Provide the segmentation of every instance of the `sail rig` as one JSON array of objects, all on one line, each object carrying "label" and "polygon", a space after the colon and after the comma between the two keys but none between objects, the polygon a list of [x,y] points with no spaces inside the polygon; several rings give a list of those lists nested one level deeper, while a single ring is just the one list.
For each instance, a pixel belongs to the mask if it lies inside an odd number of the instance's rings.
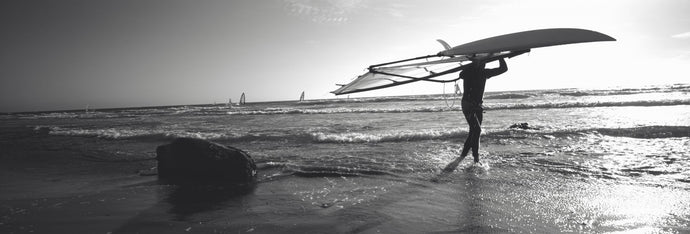
[{"label": "sail rig", "polygon": [[528,52],[534,48],[579,43],[603,41],[615,41],[615,39],[607,35],[590,30],[570,28],[552,28],[526,31],[502,35],[479,40],[453,47],[442,40],[438,40],[445,49],[437,54],[418,57],[370,66],[365,74],[359,76],[349,83],[331,92],[337,95],[354,93],[390,87],[418,81],[428,81],[445,83],[456,81],[460,78],[446,76],[462,70],[471,64],[471,60],[480,60],[484,62],[489,62],[503,58],[510,58]]},{"label": "sail rig", "polygon": [[449,82],[453,82],[458,80],[457,74],[453,76],[449,76],[462,70],[470,63],[471,59],[480,59],[486,62],[497,60],[501,58],[513,57],[528,51],[513,52],[507,51],[506,52],[451,56],[441,55],[430,55],[375,65],[370,66],[365,74],[361,75],[346,85],[340,85],[341,87],[331,92],[337,95],[348,94],[390,87],[418,81],[427,81],[443,83]]}]

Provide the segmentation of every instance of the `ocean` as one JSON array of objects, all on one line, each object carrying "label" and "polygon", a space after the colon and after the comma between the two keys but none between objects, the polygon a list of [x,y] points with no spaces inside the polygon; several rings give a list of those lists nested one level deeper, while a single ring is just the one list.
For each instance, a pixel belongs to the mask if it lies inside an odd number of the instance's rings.
[{"label": "ocean", "polygon": [[[690,231],[690,84],[676,84],[635,88],[597,89],[566,89],[490,92],[485,95],[485,109],[480,154],[482,165],[474,165],[470,156],[452,173],[441,173],[441,169],[459,155],[468,131],[457,97],[446,95],[427,95],[249,103],[242,105],[192,105],[4,114],[0,115],[2,144],[56,151],[75,152],[86,160],[110,163],[153,161],[156,147],[178,137],[199,138],[244,149],[254,158],[259,169],[257,188],[239,202],[243,208],[229,205],[227,199],[201,211],[184,213],[183,218],[171,211],[154,215],[158,219],[185,220],[190,223],[214,223],[219,230],[245,232],[380,232],[389,233],[451,232],[605,232],[628,231],[673,233]],[[528,123],[529,129],[509,128],[518,123]],[[247,221],[242,214],[260,221]],[[238,213],[228,214],[233,209],[243,209]]]}]

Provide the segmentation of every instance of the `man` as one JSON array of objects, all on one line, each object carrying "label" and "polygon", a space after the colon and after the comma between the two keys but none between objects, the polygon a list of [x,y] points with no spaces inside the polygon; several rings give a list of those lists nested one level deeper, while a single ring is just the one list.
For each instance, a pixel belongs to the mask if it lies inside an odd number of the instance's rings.
[{"label": "man", "polygon": [[461,104],[463,113],[469,126],[469,132],[462,151],[461,155],[448,165],[444,170],[448,172],[453,171],[462,160],[466,157],[471,149],[475,164],[479,162],[479,142],[481,130],[481,126],[483,117],[483,110],[482,106],[486,80],[494,76],[500,75],[508,70],[505,60],[501,58],[499,67],[492,69],[485,69],[486,63],[477,59],[473,59],[471,64],[459,74],[459,78],[463,80],[463,95]]}]

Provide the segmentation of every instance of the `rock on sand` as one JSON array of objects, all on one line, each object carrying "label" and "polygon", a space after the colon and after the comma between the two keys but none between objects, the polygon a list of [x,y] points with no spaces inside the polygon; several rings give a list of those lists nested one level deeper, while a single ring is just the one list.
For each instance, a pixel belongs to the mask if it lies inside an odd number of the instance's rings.
[{"label": "rock on sand", "polygon": [[158,175],[160,179],[176,182],[185,182],[202,183],[206,182],[239,184],[253,182],[257,174],[255,162],[247,153],[239,149],[200,139],[186,138],[177,138],[169,144],[163,145],[157,147]]}]

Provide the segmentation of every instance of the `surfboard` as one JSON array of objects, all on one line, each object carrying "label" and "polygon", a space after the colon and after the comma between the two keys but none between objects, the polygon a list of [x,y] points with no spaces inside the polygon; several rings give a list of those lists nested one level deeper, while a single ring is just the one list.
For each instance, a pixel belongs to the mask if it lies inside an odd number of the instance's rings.
[{"label": "surfboard", "polygon": [[359,76],[350,82],[331,92],[337,95],[347,94],[379,89],[420,81],[447,82],[454,82],[458,78],[442,79],[462,70],[470,63],[470,58],[479,58],[487,62],[495,60],[517,56],[537,48],[578,43],[605,41],[616,41],[613,37],[595,31],[572,28],[551,28],[519,32],[492,37],[452,47],[442,40],[436,40],[446,49],[436,54],[374,65],[370,66],[365,74]]},{"label": "surfboard", "polygon": [[520,32],[502,35],[484,39],[456,46],[438,53],[446,56],[461,55],[465,55],[506,51],[513,51],[560,45],[579,43],[602,41],[616,41],[613,37],[594,31],[582,29],[568,28],[555,28],[551,29],[543,29]]}]

